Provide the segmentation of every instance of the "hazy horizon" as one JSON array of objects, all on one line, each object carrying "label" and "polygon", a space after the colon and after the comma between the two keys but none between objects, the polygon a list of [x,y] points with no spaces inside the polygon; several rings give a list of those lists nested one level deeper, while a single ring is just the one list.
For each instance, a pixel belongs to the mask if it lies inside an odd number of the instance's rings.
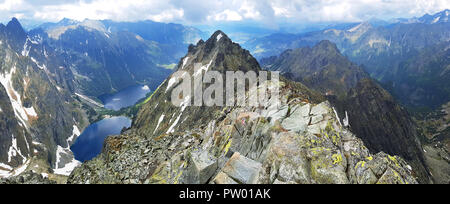
[{"label": "hazy horizon", "polygon": [[368,0],[364,1],[348,0],[340,1],[334,0],[328,1],[324,0],[318,1],[296,0],[241,0],[223,1],[191,0],[147,1],[135,0],[127,1],[105,0],[66,0],[62,1],[36,0],[3,0],[0,4],[0,21],[5,24],[14,16],[27,28],[33,27],[46,22],[57,22],[65,18],[81,21],[85,19],[98,20],[110,20],[124,22],[132,22],[148,20],[165,23],[177,23],[190,26],[201,27],[216,27],[231,24],[251,25],[257,27],[266,29],[279,30],[284,27],[315,25],[320,24],[346,23],[367,21],[372,19],[389,20],[397,18],[405,18],[420,17],[426,14],[433,14],[450,8],[450,2],[445,0],[434,0],[430,1],[422,0],[411,1],[399,0],[388,1],[380,0]]}]

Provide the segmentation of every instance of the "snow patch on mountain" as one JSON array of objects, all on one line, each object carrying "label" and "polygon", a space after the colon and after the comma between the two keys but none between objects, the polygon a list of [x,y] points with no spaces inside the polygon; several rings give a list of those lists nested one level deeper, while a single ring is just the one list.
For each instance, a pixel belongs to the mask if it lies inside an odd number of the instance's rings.
[{"label": "snow patch on mountain", "polygon": [[62,147],[58,145],[57,148],[56,152],[56,156],[55,169],[58,169],[59,168],[59,164],[61,160],[61,154],[67,153],[65,152],[65,148]]},{"label": "snow patch on mountain", "polygon": [[336,118],[340,126],[342,126],[342,124],[337,112],[335,108],[334,107],[332,108]]},{"label": "snow patch on mountain", "polygon": [[191,96],[187,96],[183,99],[185,100],[181,103],[181,108],[179,116],[177,118],[167,131],[166,134],[171,133],[173,133],[175,128],[179,121],[184,111],[190,103]]},{"label": "snow patch on mountain", "polygon": [[0,168],[9,169],[7,170],[11,170],[14,169],[10,166],[6,164],[2,163],[0,163]]},{"label": "snow patch on mountain", "polygon": [[431,23],[433,24],[439,21],[440,20],[440,16],[436,17]]},{"label": "snow patch on mountain", "polygon": [[217,42],[221,40],[220,39],[224,36],[220,33],[217,37]]},{"label": "snow patch on mountain", "polygon": [[[0,178],[7,178],[12,176],[16,176],[21,174],[24,172],[25,172],[29,165],[31,160],[27,160],[24,164],[19,167],[15,169],[14,169],[7,165],[0,163]],[[4,169],[6,170],[3,170]]]},{"label": "snow patch on mountain", "polygon": [[13,134],[12,137],[12,143],[9,149],[8,154],[8,162],[11,162],[13,157],[19,156],[23,158],[23,163],[25,163],[26,159],[23,155],[18,147],[17,143],[17,139]]},{"label": "snow patch on mountain", "polygon": [[77,167],[82,164],[81,162],[74,159],[72,161],[66,164],[65,165],[64,167],[56,169],[54,169],[54,172],[55,174],[69,176],[73,170]]},{"label": "snow patch on mountain", "polygon": [[214,60],[211,60],[208,65],[204,66],[203,65],[200,69],[196,70],[193,76],[195,77],[199,75],[200,73],[201,75],[204,70],[205,72],[208,71],[213,61]]},{"label": "snow patch on mountain", "polygon": [[[82,164],[81,163],[81,162],[75,159],[71,150],[70,151],[70,146],[71,144],[76,138],[77,137],[81,135],[81,133],[79,129],[76,125],[73,125],[73,128],[72,135],[66,140],[67,144],[67,148],[64,148],[58,145],[57,148],[56,155],[56,159],[54,173],[56,174],[68,176],[72,172],[74,168]],[[63,157],[67,157],[71,158],[70,162],[66,163],[65,164],[60,166],[62,158]]]},{"label": "snow patch on mountain", "polygon": [[38,61],[32,57],[29,58],[36,64],[38,68],[42,70],[46,70],[47,68],[45,64],[41,65],[40,65]]},{"label": "snow patch on mountain", "polygon": [[34,108],[35,107],[31,107],[29,108],[25,108],[25,110],[28,116],[35,117],[37,117],[38,116]]},{"label": "snow patch on mountain", "polygon": [[[73,154],[68,146],[66,149],[58,145],[57,148],[56,156],[55,169],[53,169],[54,173],[56,174],[68,176],[73,170],[75,168],[80,165],[81,165],[81,162],[76,160],[73,156]],[[61,159],[64,156],[69,156],[73,159],[71,161],[67,163],[60,167]]]},{"label": "snow patch on mountain", "polygon": [[185,69],[184,68],[187,63],[189,59],[189,57],[187,57],[183,59],[183,63],[181,69]]},{"label": "snow patch on mountain", "polygon": [[349,119],[347,111],[345,111],[345,118],[343,119],[343,123],[344,127],[348,127],[349,125]]},{"label": "snow patch on mountain", "polygon": [[184,77],[186,73],[185,73],[180,77],[171,77],[168,83],[168,85],[165,92],[167,93],[167,92],[175,83],[179,81],[179,79]]},{"label": "snow patch on mountain", "polygon": [[153,133],[155,133],[159,127],[161,122],[162,122],[165,116],[166,115],[162,114],[159,119],[156,127]]},{"label": "snow patch on mountain", "polygon": [[73,130],[72,134],[67,140],[68,146],[70,146],[70,145],[74,140],[76,137],[80,136],[81,132],[80,134],[80,131],[76,125],[73,125]]},{"label": "snow patch on mountain", "polygon": [[22,53],[21,51],[22,56],[28,56],[31,49],[31,46],[28,46],[28,42],[31,40],[28,38],[27,38],[25,43],[24,44]]},{"label": "snow patch on mountain", "polygon": [[359,24],[356,26],[352,28],[347,30],[349,32],[354,32],[358,30],[360,28],[362,28],[360,27],[364,24],[362,23],[360,24]]},{"label": "snow patch on mountain", "polygon": [[22,106],[21,97],[19,93],[15,91],[12,85],[12,76],[16,71],[16,67],[13,67],[10,71],[9,73],[1,74],[0,75],[0,82],[4,87],[6,90],[8,96],[13,107],[16,117],[20,122],[20,125],[27,127],[28,116],[26,111],[24,107]]}]

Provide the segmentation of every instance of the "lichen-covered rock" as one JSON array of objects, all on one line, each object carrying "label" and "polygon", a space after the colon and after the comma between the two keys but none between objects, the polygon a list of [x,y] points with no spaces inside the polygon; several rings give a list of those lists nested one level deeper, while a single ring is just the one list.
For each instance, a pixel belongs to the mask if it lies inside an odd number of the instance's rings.
[{"label": "lichen-covered rock", "polygon": [[[203,129],[193,130],[171,134],[163,134],[151,139],[141,137],[133,131],[122,136],[111,137],[106,141],[105,150],[100,157],[84,164],[73,172],[69,179],[71,183],[212,183],[220,184],[285,183],[312,184],[316,183],[361,184],[388,183],[417,183],[412,169],[403,159],[383,153],[372,155],[360,140],[342,125],[328,102],[315,104],[298,100],[289,104],[285,99],[277,110],[264,116],[260,115],[264,108],[235,108],[219,121],[213,120]],[[282,125],[285,120],[292,121],[309,121],[302,130],[289,130]],[[273,118],[271,114],[280,114],[286,107],[292,111]],[[283,95],[291,93],[288,89],[283,89]]]},{"label": "lichen-covered rock", "polygon": [[225,173],[223,172],[219,172],[215,178],[214,177],[213,184],[238,184],[237,182],[230,177]]},{"label": "lichen-covered rock", "polygon": [[259,174],[261,170],[261,166],[262,166],[260,163],[240,155],[240,154],[236,152],[233,155],[228,161],[223,168],[221,172],[225,173],[227,176],[231,178],[236,182],[243,184],[256,184],[258,179]]},{"label": "lichen-covered rock", "polygon": [[287,118],[283,120],[282,125],[285,129],[295,132],[301,132],[305,131],[310,121],[309,115],[310,115],[311,108],[309,104],[307,104],[302,106],[298,105],[299,106],[292,107],[292,114]]},{"label": "lichen-covered rock", "polygon": [[188,183],[199,184],[205,184],[215,173],[218,167],[217,163],[217,159],[208,154],[208,152],[202,151],[196,151],[191,153],[190,162],[190,170],[189,174],[193,175],[193,180]]}]

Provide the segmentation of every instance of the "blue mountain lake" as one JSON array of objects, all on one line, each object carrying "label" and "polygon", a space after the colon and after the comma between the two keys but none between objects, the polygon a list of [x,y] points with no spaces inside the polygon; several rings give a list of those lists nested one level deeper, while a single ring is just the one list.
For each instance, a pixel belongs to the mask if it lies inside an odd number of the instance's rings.
[{"label": "blue mountain lake", "polygon": [[[112,117],[100,121],[90,125],[86,128],[71,147],[72,152],[74,153],[75,159],[82,162],[90,160],[97,156],[101,152],[104,141],[108,136],[120,134],[121,130],[125,127],[127,128],[131,126],[131,120],[126,117]],[[125,89],[115,94],[102,96],[100,99],[105,104],[105,108],[116,110],[133,105],[138,101],[146,96],[150,91],[147,86],[134,86]]]}]

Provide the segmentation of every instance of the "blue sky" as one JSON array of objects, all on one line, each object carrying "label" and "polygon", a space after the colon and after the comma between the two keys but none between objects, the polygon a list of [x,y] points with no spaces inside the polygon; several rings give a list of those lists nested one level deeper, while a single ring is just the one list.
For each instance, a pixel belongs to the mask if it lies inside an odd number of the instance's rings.
[{"label": "blue sky", "polygon": [[257,22],[269,26],[277,25],[281,22],[288,23],[347,22],[356,22],[374,18],[387,19],[399,17],[408,17],[421,16],[427,13],[433,13],[450,8],[450,0],[125,0],[60,0],[56,1],[46,0],[0,0],[0,21],[6,22],[12,17],[16,17],[23,21],[46,21],[55,22],[65,17],[78,20],[88,19],[109,19],[120,21],[152,20],[162,22],[173,22],[191,25],[213,25],[225,22]]}]

